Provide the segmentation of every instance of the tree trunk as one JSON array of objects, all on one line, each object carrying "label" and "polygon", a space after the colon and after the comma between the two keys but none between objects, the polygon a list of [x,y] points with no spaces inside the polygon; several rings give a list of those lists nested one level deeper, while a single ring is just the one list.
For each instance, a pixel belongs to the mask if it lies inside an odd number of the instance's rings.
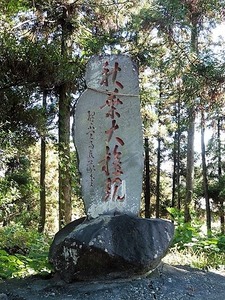
[{"label": "tree trunk", "polygon": [[[194,146],[195,124],[195,99],[190,99],[189,107],[188,112],[188,131],[187,154],[187,159],[186,182],[186,189],[185,206],[184,204],[185,212],[185,221],[186,223],[191,221],[190,208],[191,203],[193,198],[193,191],[194,169]],[[191,22],[192,26],[191,33],[191,53],[197,54],[198,56],[198,24],[200,16],[196,15],[193,12]]]},{"label": "tree trunk", "polygon": [[[44,230],[46,219],[46,188],[45,184],[46,168],[46,138],[44,133],[43,136],[41,138],[41,154],[40,173],[40,217],[39,221],[38,232],[42,233]],[[43,108],[46,118],[46,109],[47,103],[46,101],[47,97],[47,93],[45,90],[43,93]]]},{"label": "tree trunk", "polygon": [[60,87],[59,96],[59,228],[61,228],[67,224],[71,221],[72,210],[71,205],[71,185],[70,162],[70,99],[67,95],[67,88],[65,84]]},{"label": "tree trunk", "polygon": [[[219,115],[217,123],[217,131],[218,149],[218,180],[220,180],[222,176],[222,166],[221,149],[221,118]],[[225,223],[224,206],[224,199],[221,197],[219,200],[219,208],[220,218],[221,234],[225,234]]]},{"label": "tree trunk", "polygon": [[181,208],[181,204],[180,189],[180,153],[181,135],[181,126],[180,122],[181,110],[180,91],[179,90],[178,105],[178,112],[177,121],[178,127],[177,132],[178,130],[177,143],[177,207],[180,211]]},{"label": "tree trunk", "polygon": [[220,134],[221,128],[221,119],[222,118],[218,117],[217,124],[217,132],[218,148],[218,178],[220,179],[222,175],[222,166],[221,151],[221,132]]},{"label": "tree trunk", "polygon": [[158,137],[158,141],[157,156],[157,171],[156,188],[156,218],[159,218],[160,214],[160,179],[161,163],[161,139],[162,138]]},{"label": "tree trunk", "polygon": [[204,112],[202,109],[201,116],[201,147],[202,165],[203,183],[204,194],[205,198],[206,208],[206,218],[207,232],[208,236],[211,236],[211,214],[209,197],[208,188],[207,167],[206,164],[205,141],[204,142],[205,135],[205,121]]},{"label": "tree trunk", "polygon": [[175,207],[175,201],[177,184],[177,130],[175,133],[174,139],[173,156],[173,168],[172,185],[172,197],[171,206],[174,207]]},{"label": "tree trunk", "polygon": [[159,94],[158,113],[158,122],[159,126],[158,131],[158,136],[157,140],[158,144],[157,151],[157,170],[156,187],[156,218],[159,218],[160,214],[160,181],[161,163],[161,139],[160,135],[161,119],[161,110],[162,92],[162,81],[160,78],[159,87]]},{"label": "tree trunk", "polygon": [[[72,210],[71,203],[71,184],[70,161],[70,100],[68,84],[64,83],[59,88],[59,127],[58,131],[59,147],[59,228],[61,228],[67,224],[71,221]],[[66,8],[63,6],[62,25],[61,53],[63,56],[67,54],[67,47],[66,43],[67,39],[67,33],[66,20],[67,16]]]},{"label": "tree trunk", "polygon": [[225,222],[224,209],[225,211],[224,206],[224,199],[221,198],[220,201],[220,220],[221,230],[221,234],[225,234]]},{"label": "tree trunk", "polygon": [[181,133],[180,126],[180,91],[179,93],[178,100],[176,104],[175,111],[175,116],[176,120],[177,128],[175,132],[174,139],[173,158],[173,172],[172,191],[172,197],[171,206],[180,209],[180,137]]},{"label": "tree trunk", "polygon": [[190,208],[193,196],[193,187],[194,167],[194,144],[195,124],[195,113],[193,105],[189,110],[189,123],[188,132],[187,153],[187,160],[186,181],[186,195],[184,209],[185,207],[185,221],[186,223],[191,221]]},{"label": "tree trunk", "polygon": [[150,176],[149,159],[149,142],[148,138],[145,138],[145,218],[150,218]]}]

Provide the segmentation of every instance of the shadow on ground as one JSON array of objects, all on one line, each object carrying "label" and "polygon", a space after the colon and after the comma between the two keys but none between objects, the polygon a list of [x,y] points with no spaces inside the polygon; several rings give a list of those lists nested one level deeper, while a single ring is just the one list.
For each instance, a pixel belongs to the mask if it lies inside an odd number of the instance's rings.
[{"label": "shadow on ground", "polygon": [[225,300],[225,271],[217,272],[218,271],[207,272],[185,266],[172,266],[165,264],[161,264],[155,271],[148,275],[139,277],[125,279],[103,280],[84,282],[77,282],[68,284],[56,278],[45,279],[34,277],[28,277],[24,279],[13,279],[0,282],[0,293],[8,296],[0,295],[0,299],[17,300],[38,300],[42,299],[67,300],[74,300],[72,299],[83,300],[85,299],[90,300],[126,300],[130,299],[137,300],[155,299],[172,300],[186,300],[190,299],[199,300]]}]

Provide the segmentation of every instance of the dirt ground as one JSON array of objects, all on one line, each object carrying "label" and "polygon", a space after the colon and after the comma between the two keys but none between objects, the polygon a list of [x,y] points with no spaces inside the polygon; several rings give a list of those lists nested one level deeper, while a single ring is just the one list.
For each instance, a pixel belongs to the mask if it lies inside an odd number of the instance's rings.
[{"label": "dirt ground", "polygon": [[126,300],[130,299],[137,300],[159,299],[168,300],[186,300],[190,299],[199,300],[225,300],[225,271],[213,271],[207,272],[185,266],[172,266],[162,263],[155,271],[148,275],[124,279],[104,280],[84,282],[77,282],[68,284],[56,278],[45,279],[34,277],[30,277],[23,279],[14,279],[0,282],[0,300],[38,300],[42,299],[67,300],[71,300],[75,299],[80,300]]}]

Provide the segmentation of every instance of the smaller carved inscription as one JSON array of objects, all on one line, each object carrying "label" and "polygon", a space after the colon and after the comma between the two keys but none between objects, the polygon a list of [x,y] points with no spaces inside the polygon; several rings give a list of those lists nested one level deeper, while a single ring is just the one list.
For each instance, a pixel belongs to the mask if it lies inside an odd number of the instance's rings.
[{"label": "smaller carved inscription", "polygon": [[87,122],[88,120],[88,132],[85,133],[88,135],[89,144],[88,142],[88,152],[87,163],[87,167],[86,171],[88,172],[90,180],[90,184],[92,188],[93,187],[94,179],[95,164],[94,163],[94,152],[93,154],[94,148],[94,139],[95,129],[94,124],[95,112],[88,111]]}]

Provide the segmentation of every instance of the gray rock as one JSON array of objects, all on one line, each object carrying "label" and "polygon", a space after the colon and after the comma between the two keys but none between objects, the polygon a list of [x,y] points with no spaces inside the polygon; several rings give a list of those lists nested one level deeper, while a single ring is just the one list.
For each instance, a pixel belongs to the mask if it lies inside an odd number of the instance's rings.
[{"label": "gray rock", "polygon": [[59,232],[60,239],[56,236],[50,250],[49,259],[55,268],[56,272],[60,274],[61,278],[67,282],[96,278],[107,276],[107,278],[126,277],[147,272],[157,267],[161,260],[165,255],[172,239],[174,231],[174,226],[171,222],[159,219],[146,219],[125,215],[120,215],[116,216],[101,216],[97,218],[83,221],[77,227],[74,223],[74,229],[68,231],[66,227]]},{"label": "gray rock", "polygon": [[94,218],[100,215],[105,214],[123,213],[137,216],[139,214],[142,188],[143,160],[143,149],[142,126],[140,111],[140,105],[137,68],[128,56],[121,55],[95,56],[91,58],[87,66],[86,75],[87,90],[80,97],[76,106],[73,129],[73,136],[79,159],[79,170],[81,175],[82,195],[85,203],[85,207],[87,215]]},{"label": "gray rock", "polygon": [[0,296],[0,300],[8,300],[8,298],[6,294],[1,293]]}]

